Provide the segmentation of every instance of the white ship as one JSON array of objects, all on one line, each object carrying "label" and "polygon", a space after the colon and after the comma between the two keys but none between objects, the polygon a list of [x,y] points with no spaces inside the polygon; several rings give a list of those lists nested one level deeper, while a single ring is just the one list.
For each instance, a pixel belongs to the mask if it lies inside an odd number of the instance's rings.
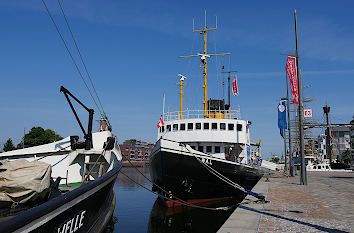
[{"label": "white ship", "polygon": [[245,190],[251,190],[261,178],[263,174],[259,166],[260,158],[251,153],[250,130],[251,122],[240,118],[240,111],[230,109],[230,104],[225,104],[225,100],[207,99],[207,59],[213,55],[230,55],[228,54],[208,54],[206,47],[207,31],[217,28],[209,28],[205,26],[202,30],[193,30],[204,36],[204,52],[199,54],[183,57],[200,57],[203,68],[204,110],[183,110],[183,95],[184,77],[180,74],[180,111],[164,113],[160,120],[160,126],[158,130],[158,138],[150,157],[151,175],[155,184],[153,188],[168,198],[177,198],[195,203],[201,201],[240,196],[245,196]]}]

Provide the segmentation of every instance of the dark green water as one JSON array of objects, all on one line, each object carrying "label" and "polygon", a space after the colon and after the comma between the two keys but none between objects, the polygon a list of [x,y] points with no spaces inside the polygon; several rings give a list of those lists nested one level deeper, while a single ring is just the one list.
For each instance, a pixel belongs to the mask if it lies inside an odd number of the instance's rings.
[{"label": "dark green water", "polygon": [[[114,214],[119,220],[115,226],[115,232],[125,233],[149,232],[160,233],[200,232],[205,233],[217,231],[227,219],[234,210],[224,211],[213,211],[186,207],[170,208],[166,208],[157,196],[139,186],[121,174],[119,174],[115,186],[116,198],[117,202]],[[122,168],[123,172],[136,181],[151,189],[151,184],[133,168]],[[139,168],[150,178],[148,166],[147,168]],[[236,203],[220,203],[219,206],[231,205]]]}]

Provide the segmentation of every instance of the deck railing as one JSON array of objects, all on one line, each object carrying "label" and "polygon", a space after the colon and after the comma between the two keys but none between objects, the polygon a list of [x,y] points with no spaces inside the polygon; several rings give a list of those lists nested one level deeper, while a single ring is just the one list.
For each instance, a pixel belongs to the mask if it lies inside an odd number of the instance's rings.
[{"label": "deck railing", "polygon": [[241,119],[241,114],[239,110],[229,110],[231,111],[223,110],[217,110],[219,111],[211,110],[207,111],[205,115],[204,110],[186,110],[182,112],[182,119],[181,116],[181,112],[179,111],[172,112],[168,112],[163,115],[163,120],[166,121],[176,120],[183,119],[200,119],[204,118],[213,119]]}]

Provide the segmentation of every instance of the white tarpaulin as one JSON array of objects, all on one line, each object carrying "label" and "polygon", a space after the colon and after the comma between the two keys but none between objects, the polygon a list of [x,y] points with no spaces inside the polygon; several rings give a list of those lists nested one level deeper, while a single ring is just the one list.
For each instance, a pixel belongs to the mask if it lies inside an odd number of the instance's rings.
[{"label": "white tarpaulin", "polygon": [[47,192],[50,185],[51,169],[50,164],[38,161],[34,161],[30,162],[25,159],[10,160],[7,159],[0,162],[0,201],[7,201],[11,202],[24,203],[30,200],[33,201],[37,199],[45,196]]}]

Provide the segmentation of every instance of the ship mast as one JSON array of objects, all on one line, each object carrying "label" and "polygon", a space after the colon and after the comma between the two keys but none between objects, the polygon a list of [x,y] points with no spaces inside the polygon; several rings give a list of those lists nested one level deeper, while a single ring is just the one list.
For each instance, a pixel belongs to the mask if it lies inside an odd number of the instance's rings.
[{"label": "ship mast", "polygon": [[177,83],[180,87],[180,94],[179,92],[180,96],[180,119],[183,119],[183,86],[185,85],[184,83],[184,79],[188,78],[180,74],[177,75],[181,77],[180,80],[180,81],[181,82]]},{"label": "ship mast", "polygon": [[188,57],[193,57],[200,56],[201,58],[201,62],[203,65],[203,82],[204,96],[203,100],[204,112],[204,118],[208,118],[208,113],[207,94],[207,58],[214,55],[231,55],[231,53],[215,54],[208,54],[207,51],[207,31],[214,30],[218,29],[217,28],[217,17],[216,20],[216,24],[215,28],[207,28],[206,21],[206,11],[205,14],[205,25],[203,29],[197,30],[194,29],[194,19],[193,22],[193,32],[199,32],[202,36],[203,34],[203,41],[204,49],[203,54],[198,53],[197,55],[181,56],[179,57],[183,58]]}]

